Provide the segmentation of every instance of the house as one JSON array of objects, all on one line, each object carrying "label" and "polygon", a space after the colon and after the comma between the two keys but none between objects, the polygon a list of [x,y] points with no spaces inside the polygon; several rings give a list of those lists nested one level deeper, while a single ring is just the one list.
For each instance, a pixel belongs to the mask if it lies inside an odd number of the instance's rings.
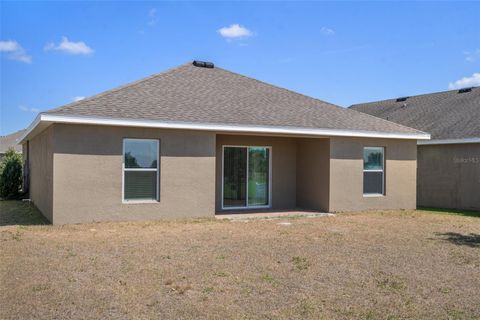
[{"label": "house", "polygon": [[416,141],[430,138],[426,133],[352,110],[340,107],[219,68],[210,63],[195,61],[110,91],[39,114],[22,138],[30,174],[30,198],[49,220],[56,224],[97,221],[197,217],[208,217],[227,212],[250,212],[262,210],[287,210],[299,208],[327,211],[347,211],[373,209],[416,208]]},{"label": "house", "polygon": [[387,100],[355,105],[350,108],[359,111],[407,126],[431,133],[432,139],[428,141],[418,141],[417,205],[427,207],[454,208],[461,209],[480,210],[480,87],[462,89]]},{"label": "house", "polygon": [[22,149],[21,145],[18,144],[19,140],[18,140],[23,134],[25,130],[20,130],[18,131],[13,133],[5,136],[0,136],[0,161],[9,148],[14,148],[15,152],[21,153]]}]

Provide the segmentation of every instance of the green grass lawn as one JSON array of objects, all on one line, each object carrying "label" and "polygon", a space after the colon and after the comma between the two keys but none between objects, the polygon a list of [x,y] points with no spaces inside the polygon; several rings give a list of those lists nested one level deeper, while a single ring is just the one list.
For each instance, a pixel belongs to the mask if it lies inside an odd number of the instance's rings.
[{"label": "green grass lawn", "polygon": [[[29,202],[24,202],[12,200],[2,200],[0,203],[0,226],[11,225],[38,225],[49,224],[49,221],[36,209],[34,205]],[[480,211],[449,209],[425,207],[419,207],[416,211],[424,211],[429,213],[438,214],[454,215],[470,217],[480,217]],[[252,193],[251,198],[255,197]]]},{"label": "green grass lawn", "polygon": [[48,220],[38,211],[32,203],[28,202],[9,200],[2,200],[0,203],[0,226],[13,225],[38,225],[49,224]]},{"label": "green grass lawn", "polygon": [[420,207],[416,210],[423,211],[439,214],[458,215],[460,216],[479,217],[480,217],[480,211],[464,210],[451,209],[439,208],[424,207]]}]

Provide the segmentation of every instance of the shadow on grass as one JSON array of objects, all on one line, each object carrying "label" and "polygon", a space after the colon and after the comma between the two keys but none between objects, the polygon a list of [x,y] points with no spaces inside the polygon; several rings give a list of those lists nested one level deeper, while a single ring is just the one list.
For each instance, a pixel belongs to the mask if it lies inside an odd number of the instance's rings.
[{"label": "shadow on grass", "polygon": [[462,245],[476,248],[480,248],[480,234],[476,234],[472,233],[463,235],[463,234],[452,232],[447,232],[445,233],[435,233],[436,237],[441,237],[441,240],[447,241],[452,243],[456,245]]},{"label": "shadow on grass", "polygon": [[29,202],[25,202],[14,200],[0,200],[0,226],[15,225],[42,225],[49,224],[49,221],[45,218],[42,215],[35,207],[34,205]]},{"label": "shadow on grass", "polygon": [[422,207],[418,207],[417,210],[421,211],[425,211],[433,213],[445,214],[452,215],[466,216],[473,217],[480,217],[480,211],[450,209],[440,208]]}]

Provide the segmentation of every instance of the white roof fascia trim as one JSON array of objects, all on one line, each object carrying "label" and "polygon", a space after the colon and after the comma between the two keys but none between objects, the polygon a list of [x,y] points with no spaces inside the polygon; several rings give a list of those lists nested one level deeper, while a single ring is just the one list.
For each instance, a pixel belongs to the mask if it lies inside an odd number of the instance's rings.
[{"label": "white roof fascia trim", "polygon": [[480,143],[480,138],[464,138],[460,139],[442,139],[426,141],[418,141],[417,144],[420,145],[432,145],[451,144],[461,144],[476,143]]},{"label": "white roof fascia trim", "polygon": [[172,129],[216,131],[247,133],[287,134],[296,135],[329,136],[361,137],[376,138],[415,139],[430,139],[430,135],[425,133],[416,134],[388,133],[369,131],[352,130],[326,129],[287,127],[264,126],[225,124],[216,124],[160,121],[154,120],[102,118],[77,116],[70,116],[47,114],[39,114],[35,120],[29,127],[20,140],[20,142],[37,126],[40,121],[60,123],[85,124],[97,125],[120,126],[142,127]]},{"label": "white roof fascia trim", "polygon": [[40,123],[42,114],[41,113],[37,115],[34,120],[27,128],[20,138],[17,139],[17,144],[21,144],[28,134]]}]

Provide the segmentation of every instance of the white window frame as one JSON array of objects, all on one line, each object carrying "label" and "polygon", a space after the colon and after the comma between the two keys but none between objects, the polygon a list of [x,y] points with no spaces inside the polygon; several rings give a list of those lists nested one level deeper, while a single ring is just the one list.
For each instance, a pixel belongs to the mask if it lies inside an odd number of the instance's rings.
[{"label": "white window frame", "polygon": [[[363,183],[365,178],[364,172],[381,172],[382,174],[382,193],[364,193],[364,190],[362,190],[363,194],[363,197],[381,197],[385,196],[385,165],[386,161],[385,156],[385,147],[364,147],[362,151],[363,151],[362,156],[362,162],[363,160],[362,166],[363,170],[362,175],[362,181]],[[364,165],[365,165],[364,161],[364,156],[365,150],[381,150],[382,152],[382,169],[364,169]],[[364,188],[362,183],[362,189]]]},{"label": "white window frame", "polygon": [[[241,210],[260,209],[271,208],[272,206],[272,148],[271,146],[239,145],[222,145],[222,164],[221,185],[222,183],[221,192],[221,210]],[[238,148],[247,148],[246,158],[247,156],[246,167],[247,179],[246,183],[247,187],[246,200],[246,206],[226,207],[224,205],[224,156],[225,148],[229,147]],[[268,200],[268,204],[266,205],[248,206],[248,185],[249,177],[248,148],[265,148],[269,150],[269,173]]]},{"label": "white window frame", "polygon": [[[160,141],[157,139],[132,138],[124,138],[122,144],[122,203],[129,204],[152,203],[159,203],[159,185],[160,147]],[[131,200],[125,199],[125,171],[156,171],[156,199],[139,199]],[[155,141],[157,150],[157,168],[125,168],[125,143],[128,141]]]}]

